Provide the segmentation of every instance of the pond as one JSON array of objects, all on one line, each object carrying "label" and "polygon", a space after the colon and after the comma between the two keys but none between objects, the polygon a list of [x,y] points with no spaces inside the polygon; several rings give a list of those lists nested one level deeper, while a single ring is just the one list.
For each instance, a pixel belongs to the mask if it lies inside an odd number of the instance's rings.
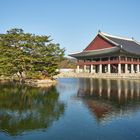
[{"label": "pond", "polygon": [[40,139],[57,140],[92,140],[90,139],[99,140],[139,140],[140,138],[140,81],[128,80],[112,80],[85,78],[60,78],[57,85],[49,88],[35,88],[27,86],[14,83],[1,83],[0,86],[0,140],[36,140]]}]

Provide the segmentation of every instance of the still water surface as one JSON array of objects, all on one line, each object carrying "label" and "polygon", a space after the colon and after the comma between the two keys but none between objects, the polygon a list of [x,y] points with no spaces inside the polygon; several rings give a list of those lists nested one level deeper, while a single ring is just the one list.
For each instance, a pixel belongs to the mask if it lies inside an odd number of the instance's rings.
[{"label": "still water surface", "polygon": [[25,86],[24,85],[1,83],[0,86],[0,140],[44,140],[140,140],[140,81],[114,80],[109,80],[95,79],[85,78],[75,79],[71,78],[67,79],[66,78],[62,79],[59,79],[57,85],[48,89],[42,89]]}]

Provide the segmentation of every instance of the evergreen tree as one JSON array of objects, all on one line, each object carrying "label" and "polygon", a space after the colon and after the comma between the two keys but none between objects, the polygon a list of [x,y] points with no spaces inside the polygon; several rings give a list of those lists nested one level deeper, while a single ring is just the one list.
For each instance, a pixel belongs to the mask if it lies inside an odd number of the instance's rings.
[{"label": "evergreen tree", "polygon": [[65,50],[60,48],[59,44],[55,44],[50,40],[50,36],[41,36],[28,33],[24,33],[23,29],[19,29],[15,28],[15,29],[8,30],[6,34],[1,34],[0,37],[0,75],[11,77],[18,76],[19,80],[21,81],[25,79],[26,78],[38,78],[51,77],[56,74],[56,70],[58,67],[59,62],[63,59],[64,53]]}]

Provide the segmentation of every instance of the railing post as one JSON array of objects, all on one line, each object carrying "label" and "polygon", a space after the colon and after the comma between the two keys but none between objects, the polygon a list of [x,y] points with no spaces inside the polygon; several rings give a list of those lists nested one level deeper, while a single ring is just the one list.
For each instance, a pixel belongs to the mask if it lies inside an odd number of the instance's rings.
[{"label": "railing post", "polygon": [[91,63],[90,69],[90,73],[93,73],[93,65]]},{"label": "railing post", "polygon": [[137,73],[139,73],[140,71],[140,65],[138,63],[137,65]]},{"label": "railing post", "polygon": [[110,61],[110,57],[108,57],[108,63],[109,61],[107,68],[108,66],[108,73],[111,73],[111,66]]},{"label": "railing post", "polygon": [[84,72],[86,72],[86,65],[84,65]]},{"label": "railing post", "polygon": [[131,64],[131,73],[134,73],[134,64]]},{"label": "railing post", "polygon": [[108,73],[111,73],[111,67],[109,63],[108,66]]},{"label": "railing post", "polygon": [[102,73],[102,64],[99,64],[99,73]]},{"label": "railing post", "polygon": [[79,65],[77,65],[76,73],[79,73]]},{"label": "railing post", "polygon": [[99,69],[99,73],[102,73],[102,68],[101,59],[100,57]]},{"label": "railing post", "polygon": [[128,64],[125,64],[125,73],[128,73]]}]

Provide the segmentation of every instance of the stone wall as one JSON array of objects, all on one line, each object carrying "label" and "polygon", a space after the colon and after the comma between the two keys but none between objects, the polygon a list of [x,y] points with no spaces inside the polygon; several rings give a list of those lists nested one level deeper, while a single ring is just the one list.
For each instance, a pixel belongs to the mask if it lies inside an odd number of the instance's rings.
[{"label": "stone wall", "polygon": [[85,73],[80,73],[69,72],[65,73],[61,73],[53,77],[56,78],[62,78],[66,77],[75,78],[85,78],[83,77],[87,78],[85,77],[90,78],[101,78],[116,79],[120,78],[125,79],[140,79],[140,74],[135,74],[137,73],[133,74],[129,74],[131,73],[126,74],[122,74],[110,73],[111,74],[104,73],[100,74],[96,73],[97,74]]}]

